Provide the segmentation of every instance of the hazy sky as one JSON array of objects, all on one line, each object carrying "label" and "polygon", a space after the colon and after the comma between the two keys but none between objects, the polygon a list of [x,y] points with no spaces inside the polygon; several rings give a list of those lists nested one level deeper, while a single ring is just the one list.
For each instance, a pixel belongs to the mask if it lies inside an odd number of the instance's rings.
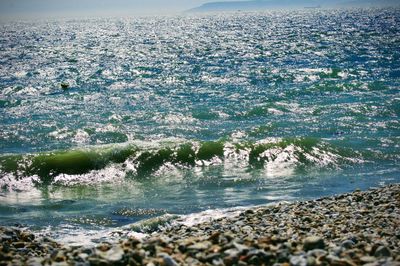
[{"label": "hazy sky", "polygon": [[[211,1],[213,0],[0,0],[0,14],[9,16],[25,14],[63,14],[90,15],[114,13],[133,14],[152,14],[157,13],[161,14],[175,12],[180,12],[200,5]],[[218,0],[221,1],[229,1],[227,0]]]},{"label": "hazy sky", "polygon": [[[195,7],[200,6],[205,3],[219,1],[217,2],[236,1],[240,0],[0,0],[0,18],[12,17],[11,18],[28,15],[28,16],[49,17],[53,16],[57,17],[62,16],[84,16],[88,17],[101,15],[108,16],[123,16],[179,13]],[[313,1],[327,3],[334,3],[350,1],[357,2],[375,2],[380,3],[387,2],[399,4],[400,0],[272,0],[276,2],[286,5]]]}]

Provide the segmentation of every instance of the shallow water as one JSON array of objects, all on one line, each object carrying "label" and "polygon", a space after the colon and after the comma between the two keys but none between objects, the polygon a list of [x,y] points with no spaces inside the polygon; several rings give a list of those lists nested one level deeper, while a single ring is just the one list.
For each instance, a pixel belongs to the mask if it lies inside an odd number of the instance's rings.
[{"label": "shallow water", "polygon": [[165,214],[189,214],[202,211],[263,204],[279,201],[305,199],[399,182],[400,94],[400,9],[364,9],[360,10],[315,10],[255,13],[233,13],[214,15],[113,19],[66,19],[30,22],[2,22],[0,38],[0,198],[1,224],[21,223],[37,230],[50,230],[55,236],[114,228]]}]

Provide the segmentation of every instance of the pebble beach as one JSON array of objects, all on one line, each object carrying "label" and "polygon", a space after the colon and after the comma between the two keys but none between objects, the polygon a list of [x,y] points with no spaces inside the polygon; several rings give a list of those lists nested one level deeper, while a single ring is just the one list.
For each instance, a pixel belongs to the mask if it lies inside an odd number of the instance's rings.
[{"label": "pebble beach", "polygon": [[30,232],[18,227],[0,227],[0,265],[164,265],[168,266],[179,265],[366,265],[400,265],[400,184],[395,184],[366,191],[357,190],[351,193],[308,201],[287,203],[279,203],[275,205],[245,209],[237,216],[217,219],[194,226],[176,225],[168,226],[155,232],[143,239],[125,238],[114,244],[105,242],[93,247],[76,247],[64,246],[49,238],[36,236]]}]

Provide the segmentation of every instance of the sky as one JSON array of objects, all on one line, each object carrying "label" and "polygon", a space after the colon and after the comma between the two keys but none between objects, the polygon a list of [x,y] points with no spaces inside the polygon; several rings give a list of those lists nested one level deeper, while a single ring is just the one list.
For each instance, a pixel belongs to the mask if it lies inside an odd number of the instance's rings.
[{"label": "sky", "polygon": [[[9,17],[13,18],[17,17],[31,16],[43,18],[50,17],[73,17],[113,16],[134,16],[138,15],[169,14],[176,14],[202,5],[209,2],[221,2],[240,1],[238,0],[0,0],[0,19]],[[363,2],[367,1],[383,2],[387,1],[395,3],[400,2],[400,0],[317,0],[322,2],[331,3],[349,1]],[[283,4],[292,4],[297,3],[306,1],[305,0],[272,0]],[[256,0],[259,1],[273,1],[271,0]],[[316,0],[306,0],[308,1],[318,1]]]},{"label": "sky", "polygon": [[[0,0],[0,16],[36,15],[67,14],[78,15],[115,14],[119,13],[128,15],[131,14],[135,15],[160,14],[164,14],[181,12],[208,2],[213,0]],[[227,0],[217,0],[220,1],[229,1]]]}]

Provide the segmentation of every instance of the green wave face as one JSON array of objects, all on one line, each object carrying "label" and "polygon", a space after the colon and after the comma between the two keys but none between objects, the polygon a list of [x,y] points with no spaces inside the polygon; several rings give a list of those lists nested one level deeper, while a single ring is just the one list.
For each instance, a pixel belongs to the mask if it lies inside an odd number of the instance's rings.
[{"label": "green wave face", "polygon": [[55,177],[61,174],[74,175],[82,175],[95,170],[99,170],[114,164],[118,165],[123,169],[128,164],[134,166],[128,170],[131,176],[142,177],[150,175],[167,163],[179,167],[195,167],[213,164],[220,164],[230,160],[245,162],[249,168],[259,168],[269,164],[282,165],[289,165],[293,167],[339,167],[344,164],[352,163],[356,160],[362,161],[362,156],[350,149],[337,148],[325,142],[310,138],[287,138],[285,139],[274,139],[255,142],[240,142],[218,141],[177,143],[161,144],[156,147],[142,147],[138,145],[129,145],[122,147],[112,147],[62,151],[25,155],[8,155],[0,157],[0,170],[2,175],[11,174],[18,179],[27,176],[39,176],[41,184],[51,184]]},{"label": "green wave face", "polygon": [[12,173],[15,177],[19,178],[36,175],[40,177],[43,183],[50,183],[54,177],[60,174],[78,175],[87,173],[93,170],[101,169],[112,163],[121,163],[135,153],[134,147],[129,146],[125,148],[94,149],[92,150],[76,150],[60,151],[48,153],[44,153],[33,155],[8,155],[0,157],[0,170],[2,174],[8,173]]}]

